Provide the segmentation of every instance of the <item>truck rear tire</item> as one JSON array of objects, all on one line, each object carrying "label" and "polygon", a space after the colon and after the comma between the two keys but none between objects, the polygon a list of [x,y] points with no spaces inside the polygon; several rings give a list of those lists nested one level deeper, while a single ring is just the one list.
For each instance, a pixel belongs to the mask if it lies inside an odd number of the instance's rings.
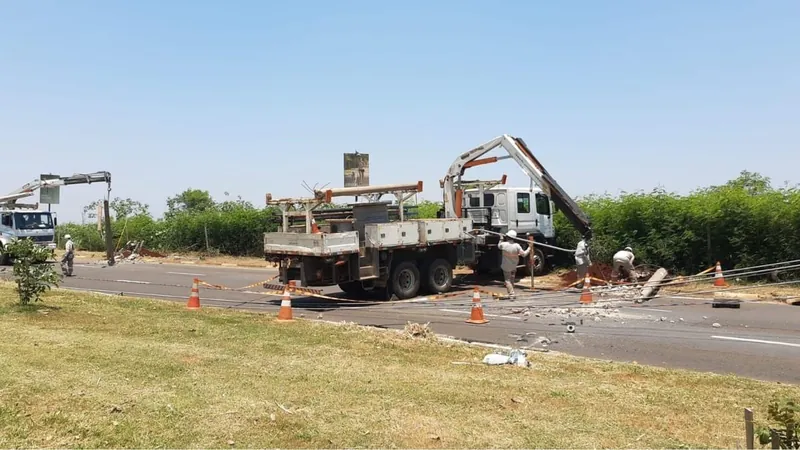
[{"label": "truck rear tire", "polygon": [[435,294],[445,293],[451,289],[453,280],[453,267],[446,259],[435,259],[427,268],[425,276],[426,278],[426,284],[429,291]]},{"label": "truck rear tire", "polygon": [[540,276],[546,273],[546,263],[545,256],[542,250],[538,248],[534,248],[534,275]]},{"label": "truck rear tire", "polygon": [[392,272],[391,281],[392,292],[401,300],[415,297],[420,289],[421,282],[419,269],[413,261],[403,261],[396,266]]}]

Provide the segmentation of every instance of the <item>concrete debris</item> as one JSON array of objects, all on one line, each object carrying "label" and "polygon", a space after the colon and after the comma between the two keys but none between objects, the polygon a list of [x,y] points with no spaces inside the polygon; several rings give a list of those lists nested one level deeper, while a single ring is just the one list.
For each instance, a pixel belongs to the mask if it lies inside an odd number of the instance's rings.
[{"label": "concrete debris", "polygon": [[721,326],[721,324],[715,322],[715,323],[712,324],[712,327],[716,328],[720,328]]},{"label": "concrete debris", "polygon": [[128,241],[115,255],[115,261],[119,262],[124,261],[134,262],[142,257],[164,258],[167,256],[143,247],[144,241]]}]

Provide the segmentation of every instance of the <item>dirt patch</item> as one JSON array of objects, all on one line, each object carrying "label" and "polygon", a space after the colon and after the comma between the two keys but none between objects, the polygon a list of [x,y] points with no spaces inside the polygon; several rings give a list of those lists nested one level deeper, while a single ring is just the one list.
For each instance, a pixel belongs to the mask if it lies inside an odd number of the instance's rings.
[{"label": "dirt patch", "polygon": [[[611,266],[606,264],[593,264],[589,269],[589,275],[595,278],[609,281],[609,283],[612,279],[611,275],[613,270]],[[577,270],[571,270],[559,276],[561,283],[561,287],[566,287],[571,285],[577,281]]]}]

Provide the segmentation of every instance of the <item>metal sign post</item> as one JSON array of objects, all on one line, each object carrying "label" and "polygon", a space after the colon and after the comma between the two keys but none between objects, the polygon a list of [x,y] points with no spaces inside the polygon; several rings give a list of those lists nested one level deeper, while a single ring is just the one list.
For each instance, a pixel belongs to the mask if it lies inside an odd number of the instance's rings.
[{"label": "metal sign post", "polygon": [[[60,203],[60,186],[42,186],[40,189],[40,204],[48,204],[48,211],[50,211],[50,205]],[[40,180],[44,181],[56,179],[60,179],[60,175],[48,174],[40,174]]]}]

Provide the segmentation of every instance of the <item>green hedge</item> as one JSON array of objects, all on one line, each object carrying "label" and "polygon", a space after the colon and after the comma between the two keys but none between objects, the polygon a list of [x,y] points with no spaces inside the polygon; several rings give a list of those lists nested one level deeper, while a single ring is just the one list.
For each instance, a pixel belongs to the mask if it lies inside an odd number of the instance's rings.
[{"label": "green hedge", "polygon": [[[577,200],[593,221],[594,235],[591,245],[594,262],[609,261],[614,252],[628,245],[632,246],[639,262],[663,266],[674,272],[695,273],[710,266],[719,259],[725,267],[741,267],[800,258],[800,192],[795,188],[773,188],[768,179],[755,174],[743,172],[740,177],[724,185],[702,189],[683,196],[658,189],[647,193],[641,192],[617,196],[593,196]],[[199,212],[184,211],[156,221],[145,213],[112,223],[116,245],[131,240],[145,240],[145,247],[169,252],[188,251],[260,256],[262,252],[263,232],[278,230],[279,214],[275,209],[257,209],[246,203],[227,202]],[[70,233],[80,249],[102,251],[105,247],[95,225],[66,224],[59,227],[59,235]],[[561,213],[556,213],[555,220],[558,246],[573,249],[579,236]],[[419,204],[418,213],[420,217],[435,217],[440,203],[426,201]],[[573,265],[572,255],[560,253],[559,264]]]},{"label": "green hedge", "polygon": [[[592,219],[595,238],[591,245],[592,253],[596,261],[609,261],[614,252],[628,245],[632,246],[639,262],[659,265],[678,273],[695,273],[720,261],[725,268],[743,267],[789,260],[800,259],[800,192],[796,187],[772,188],[768,179],[755,174],[743,172],[740,177],[724,185],[702,189],[683,196],[657,189],[649,193],[624,194],[618,197],[596,196],[578,200],[581,206]],[[561,214],[556,215],[556,228],[560,245],[572,248],[579,238],[576,232]]]},{"label": "green hedge", "polygon": [[[276,212],[270,209],[259,209],[243,206],[237,206],[198,212],[186,212],[174,215],[167,219],[156,220],[147,215],[140,215],[112,222],[112,230],[116,249],[132,240],[143,240],[147,248],[169,252],[194,251],[245,256],[260,256],[263,252],[263,233],[277,230]],[[63,235],[70,233],[79,249],[91,251],[105,251],[105,245],[96,225],[66,224],[58,227],[59,241],[63,247]]]}]

